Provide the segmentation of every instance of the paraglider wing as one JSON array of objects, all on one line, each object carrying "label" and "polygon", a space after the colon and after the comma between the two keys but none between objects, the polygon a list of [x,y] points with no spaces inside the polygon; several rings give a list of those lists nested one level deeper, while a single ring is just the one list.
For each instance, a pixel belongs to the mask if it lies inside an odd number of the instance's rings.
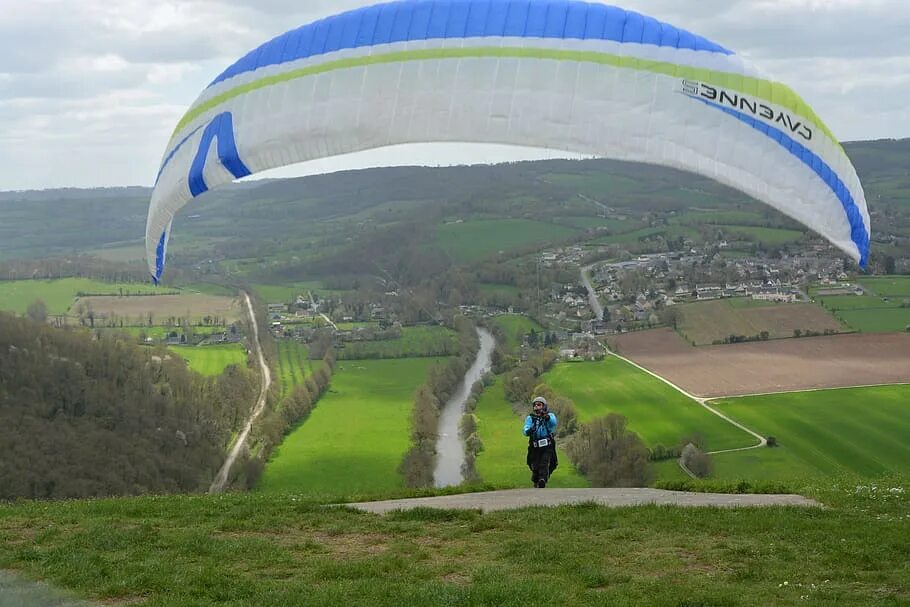
[{"label": "paraglider wing", "polygon": [[347,12],[292,30],[252,51],[217,77],[180,120],[165,152],[151,200],[146,235],[149,268],[156,281],[161,277],[173,214],[209,189],[259,171],[305,161],[404,143],[437,142],[494,143],[564,151],[667,166],[701,174],[749,194],[810,227],[865,266],[869,245],[869,219],[863,191],[851,162],[836,139],[811,108],[786,85],[768,79],[735,53],[702,37],[642,15],[614,7],[571,0],[402,0]]}]

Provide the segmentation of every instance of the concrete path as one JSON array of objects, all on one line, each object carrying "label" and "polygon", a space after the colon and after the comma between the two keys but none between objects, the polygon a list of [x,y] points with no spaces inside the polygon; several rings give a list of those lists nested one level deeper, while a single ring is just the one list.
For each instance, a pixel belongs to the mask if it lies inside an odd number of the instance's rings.
[{"label": "concrete path", "polygon": [[89,603],[67,597],[65,594],[54,589],[42,582],[33,582],[27,581],[10,572],[0,570],[0,604],[4,607],[90,607]]},{"label": "concrete path", "polygon": [[594,503],[609,507],[622,507],[655,504],[691,507],[730,507],[785,506],[822,507],[818,502],[798,495],[717,494],[705,493],[679,492],[645,488],[537,489],[531,488],[433,497],[344,504],[348,506],[368,512],[383,514],[397,510],[408,510],[420,507],[426,508],[480,510],[486,512],[534,506],[553,506],[588,503]]}]

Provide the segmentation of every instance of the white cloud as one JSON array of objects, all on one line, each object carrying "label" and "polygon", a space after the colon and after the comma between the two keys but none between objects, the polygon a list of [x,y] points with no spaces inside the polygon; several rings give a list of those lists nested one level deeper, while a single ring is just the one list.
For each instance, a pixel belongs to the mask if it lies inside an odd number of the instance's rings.
[{"label": "white cloud", "polygon": [[[172,127],[201,90],[224,68],[253,47],[291,28],[333,13],[373,3],[365,0],[158,0],[0,0],[0,189],[107,185],[150,184]],[[700,33],[749,57],[768,72],[793,85],[844,140],[910,136],[910,120],[905,99],[910,98],[910,6],[902,0],[616,0],[620,5]],[[439,163],[477,157],[478,149],[440,148],[393,151],[399,162],[417,162],[431,154]],[[323,162],[316,170],[373,162],[367,157]],[[489,148],[485,159],[502,160],[502,150]]]}]

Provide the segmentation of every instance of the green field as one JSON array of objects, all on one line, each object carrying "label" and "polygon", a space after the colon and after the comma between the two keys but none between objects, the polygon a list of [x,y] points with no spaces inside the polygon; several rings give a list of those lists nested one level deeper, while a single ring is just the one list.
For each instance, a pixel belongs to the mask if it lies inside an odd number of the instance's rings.
[{"label": "green field", "polygon": [[497,296],[495,295],[510,297],[517,297],[520,291],[518,287],[511,285],[506,285],[482,283],[477,285],[482,293],[489,296]]},{"label": "green field", "polygon": [[660,443],[666,447],[676,446],[683,437],[698,433],[702,435],[709,450],[718,450],[745,447],[757,442],[751,436],[711,413],[670,386],[616,357],[611,356],[602,361],[558,364],[540,379],[558,394],[572,399],[575,403],[579,418],[583,422],[615,412],[627,417],[629,428],[639,434],[650,448]]},{"label": "green field", "polygon": [[323,288],[321,281],[310,281],[308,282],[300,282],[277,285],[257,284],[252,287],[254,292],[266,303],[284,303],[289,304],[296,300],[297,296],[302,295],[308,299],[308,294],[311,290],[316,297],[328,296],[345,292]]},{"label": "green field", "polygon": [[[493,386],[487,387],[479,400],[476,410],[478,421],[477,433],[483,444],[483,451],[477,456],[475,467],[482,481],[500,488],[530,487],[530,474],[526,462],[528,439],[521,434],[525,417],[514,412],[510,403],[506,400],[503,387],[504,383],[500,377]],[[590,486],[586,479],[578,474],[565,452],[560,447],[558,451],[559,467],[554,472],[548,487],[585,487]]]},{"label": "green field", "polygon": [[875,294],[881,297],[897,297],[910,298],[910,276],[889,276],[887,277],[879,277],[861,278],[860,283]]},{"label": "green field", "polygon": [[506,339],[506,347],[513,351],[517,350],[521,344],[524,336],[528,334],[533,330],[540,334],[545,330],[536,321],[526,316],[514,314],[510,315],[497,315],[490,320],[492,324],[502,329]]},{"label": "green field", "polygon": [[401,338],[384,340],[345,342],[344,347],[337,350],[337,358],[347,360],[358,359],[431,357],[457,355],[459,347],[457,336],[455,332],[443,326],[415,326],[401,328]]},{"label": "green field", "polygon": [[819,302],[839,319],[854,330],[870,333],[884,333],[905,331],[910,324],[910,307],[904,307],[910,299],[910,295],[893,294],[903,286],[897,281],[889,281],[897,284],[878,283],[879,287],[892,294],[888,296],[877,296],[867,295],[863,296],[845,295],[816,297]]},{"label": "green field", "polygon": [[796,230],[790,230],[759,227],[751,227],[735,225],[717,225],[718,229],[722,229],[731,239],[740,236],[747,240],[772,246],[785,244],[791,242],[795,242],[804,236],[804,233]]},{"label": "green field", "polygon": [[280,384],[282,397],[287,395],[296,386],[303,383],[305,379],[313,373],[321,361],[310,361],[307,345],[295,341],[281,340],[276,342],[278,347],[279,365],[278,380]]},{"label": "green field", "polygon": [[762,435],[776,437],[781,447],[718,455],[714,457],[717,478],[740,479],[785,479],[825,476],[856,475],[862,477],[877,477],[885,474],[910,472],[910,385],[816,391],[713,401],[721,411]]},{"label": "green field", "polygon": [[429,368],[445,359],[422,358],[366,361],[339,361],[329,390],[321,399],[306,422],[285,439],[266,466],[258,490],[265,492],[286,492],[336,495],[385,491],[403,487],[403,481],[397,469],[410,445],[410,417],[416,388],[425,381]]},{"label": "green field", "polygon": [[62,315],[67,312],[78,294],[107,295],[170,294],[178,292],[167,288],[158,288],[146,283],[108,283],[82,278],[68,278],[57,280],[32,280],[0,281],[0,310],[8,311],[22,314],[26,312],[28,306],[37,299],[44,300],[50,315]]},{"label": "green field", "polygon": [[544,243],[552,243],[569,237],[578,232],[570,228],[542,222],[520,219],[504,219],[502,220],[474,220],[461,223],[449,223],[438,227],[436,243],[454,259],[465,262],[474,262],[494,255],[501,251],[510,251],[525,247],[541,248]]},{"label": "green field", "polygon": [[594,244],[601,244],[605,245],[616,244],[631,244],[658,236],[662,236],[666,239],[673,239],[681,237],[692,240],[694,242],[702,242],[702,237],[698,231],[686,226],[678,225],[669,225],[665,226],[644,228],[629,232],[604,237],[593,241]]},{"label": "green field", "polygon": [[203,375],[212,376],[220,375],[226,367],[233,364],[240,365],[245,365],[246,357],[246,352],[242,346],[238,344],[229,345],[197,346],[174,346],[169,349],[185,359],[191,369]]}]

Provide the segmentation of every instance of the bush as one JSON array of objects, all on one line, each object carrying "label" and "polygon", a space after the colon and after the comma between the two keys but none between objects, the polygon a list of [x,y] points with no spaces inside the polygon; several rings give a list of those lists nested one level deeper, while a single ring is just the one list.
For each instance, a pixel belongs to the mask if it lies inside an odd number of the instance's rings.
[{"label": "bush", "polygon": [[684,466],[693,474],[699,478],[705,478],[711,475],[713,471],[713,462],[708,455],[689,442],[683,449],[681,459]]},{"label": "bush", "polygon": [[568,448],[568,454],[580,472],[586,476],[594,486],[609,487],[634,487],[647,486],[653,478],[653,471],[649,465],[649,452],[640,437],[626,428],[627,419],[620,415],[612,413],[605,417],[596,419],[582,426]]},{"label": "bush", "polygon": [[779,446],[776,437],[772,436],[768,436],[766,440],[767,447],[771,448]]}]

